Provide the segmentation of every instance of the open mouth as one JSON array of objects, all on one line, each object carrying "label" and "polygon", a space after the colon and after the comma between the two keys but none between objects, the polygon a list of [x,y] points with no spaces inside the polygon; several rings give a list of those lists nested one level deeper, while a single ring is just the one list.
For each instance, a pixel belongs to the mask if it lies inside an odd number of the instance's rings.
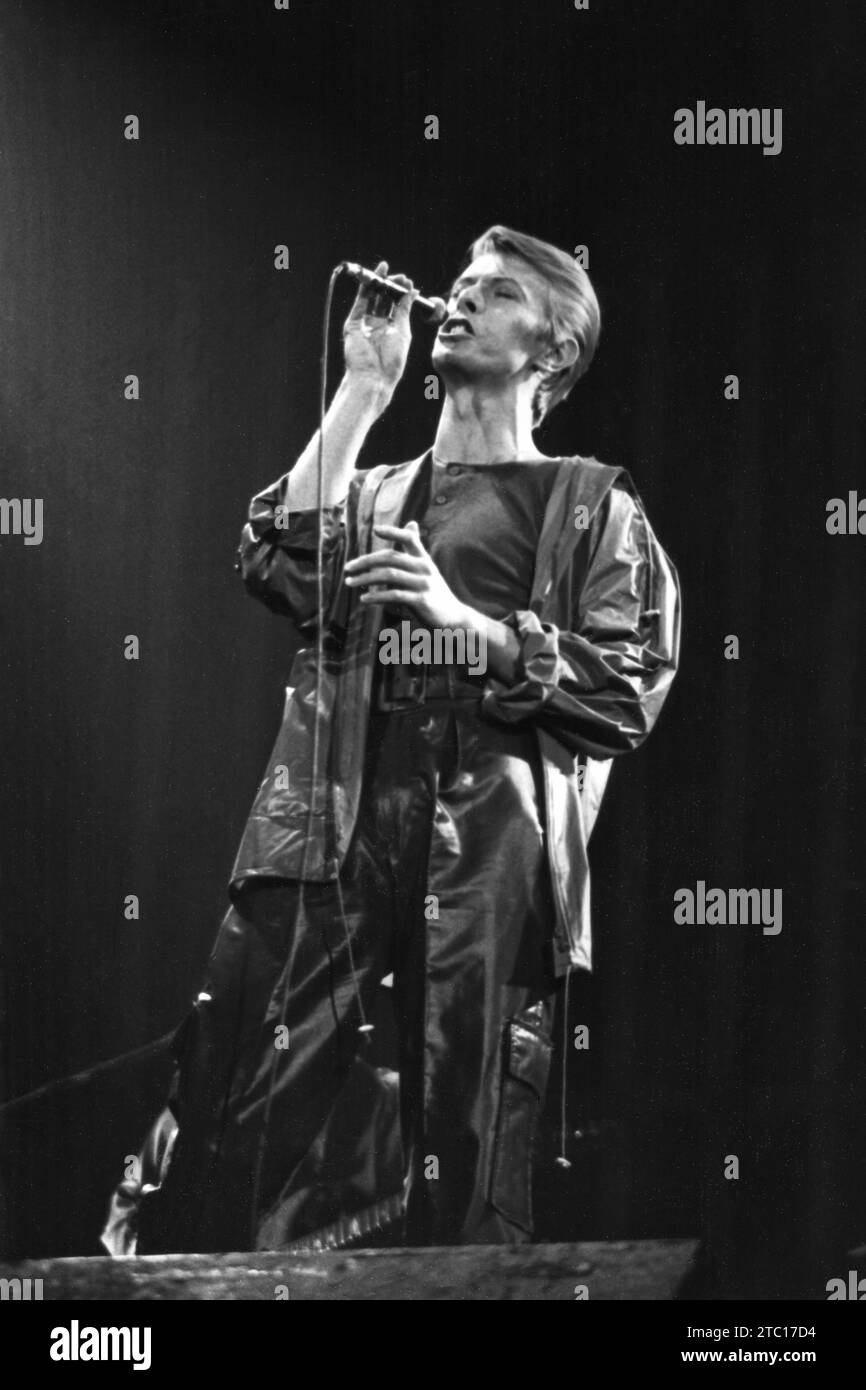
[{"label": "open mouth", "polygon": [[474,332],[468,320],[462,317],[456,316],[445,321],[438,334],[442,337],[448,337],[462,334],[473,335]]}]

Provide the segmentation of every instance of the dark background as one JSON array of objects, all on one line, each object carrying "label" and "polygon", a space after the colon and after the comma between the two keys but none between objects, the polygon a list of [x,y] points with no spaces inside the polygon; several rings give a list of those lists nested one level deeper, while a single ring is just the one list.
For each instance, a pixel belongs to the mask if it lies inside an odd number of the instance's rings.
[{"label": "dark background", "polygon": [[[863,1011],[863,538],[827,536],[825,502],[865,484],[861,403],[865,294],[860,68],[864,31],[855,2],[804,6],[590,0],[592,4],[314,3],[91,3],[4,2],[0,8],[0,494],[45,499],[43,545],[2,536],[2,934],[6,1096],[16,1097],[144,1045],[174,1028],[188,1007],[224,909],[227,875],[279,718],[292,652],[289,626],[246,597],[232,563],[249,496],[288,468],[316,427],[321,315],[329,271],[339,259],[386,260],[430,294],[444,290],[472,237],[500,221],[570,248],[585,242],[605,324],[593,370],[536,437],[545,453],[587,453],[630,469],[684,586],[682,671],[652,739],[615,769],[594,842],[597,975],[576,984],[572,1022],[591,1023],[591,1057],[576,1057],[574,1108],[587,1136],[571,1174],[552,1176],[542,1195],[542,1238],[704,1235],[720,1288],[769,1297],[846,1273],[837,1253],[864,1238]],[[136,1063],[122,1083],[82,1085],[9,1113],[8,1247],[34,1255],[93,1251],[104,1194],[151,1118],[163,1081]],[[785,926],[776,938],[750,926],[675,926],[672,893],[701,879],[710,886],[782,888]],[[431,331],[419,326],[408,372],[361,462],[407,460],[430,444],[439,407],[423,398]],[[673,111],[707,105],[784,108],[783,149],[675,146]],[[352,297],[344,284],[335,303],[331,389],[339,377],[339,326]],[[141,401],[123,400],[125,374],[141,376]],[[276,243],[290,246],[290,272],[272,268]],[[127,893],[140,895],[141,921],[123,919]],[[127,633],[140,636],[141,660],[122,659]],[[137,144],[122,138],[127,113],[142,121]],[[726,374],[740,376],[740,401],[723,399]],[[725,1155],[740,1156],[740,1181],[724,1180]],[[723,659],[726,635],[740,636],[740,661]],[[424,140],[426,115],[439,115],[440,140]]]}]

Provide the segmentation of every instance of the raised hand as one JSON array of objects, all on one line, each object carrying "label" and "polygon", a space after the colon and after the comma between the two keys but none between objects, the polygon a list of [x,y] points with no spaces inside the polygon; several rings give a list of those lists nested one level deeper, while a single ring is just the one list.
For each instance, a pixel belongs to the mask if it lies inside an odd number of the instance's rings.
[{"label": "raised hand", "polygon": [[[400,273],[388,277],[406,287],[407,292],[386,316],[370,313],[371,287],[362,284],[343,328],[345,367],[349,379],[364,379],[388,391],[393,391],[403,374],[411,341],[410,311],[412,303],[419,293],[414,287],[412,281]],[[375,268],[377,274],[388,276],[388,261],[381,261]]]}]

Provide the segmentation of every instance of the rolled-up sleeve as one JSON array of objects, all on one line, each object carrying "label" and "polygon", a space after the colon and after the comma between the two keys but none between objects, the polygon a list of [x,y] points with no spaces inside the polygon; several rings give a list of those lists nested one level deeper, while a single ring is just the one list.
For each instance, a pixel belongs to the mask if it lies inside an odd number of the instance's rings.
[{"label": "rolled-up sleeve", "polygon": [[[253,497],[236,556],[235,568],[239,572],[248,591],[274,611],[288,617],[304,635],[311,635],[316,629],[319,599],[317,576],[317,552],[320,513],[316,510],[293,511],[290,504],[289,487],[290,474],[285,474],[272,486]],[[322,609],[326,621],[338,588],[346,551],[346,501],[322,510]]]},{"label": "rolled-up sleeve", "polygon": [[519,639],[519,657],[510,683],[491,678],[486,685],[483,703],[484,715],[500,723],[519,723],[533,719],[575,753],[605,759],[639,746],[654,725],[678,668],[680,632],[680,589],[675,569],[656,538],[639,500],[621,487],[611,488],[583,541],[590,560],[581,562],[580,543],[558,590],[560,612],[570,611],[566,626],[543,620],[532,610],[517,610],[503,619]]}]

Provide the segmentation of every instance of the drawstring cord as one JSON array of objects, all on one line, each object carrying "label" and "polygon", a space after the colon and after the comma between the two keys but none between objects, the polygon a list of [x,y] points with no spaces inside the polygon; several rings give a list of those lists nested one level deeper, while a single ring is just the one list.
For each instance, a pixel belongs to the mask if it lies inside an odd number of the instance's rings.
[{"label": "drawstring cord", "polygon": [[566,1155],[567,1109],[567,1084],[568,1030],[569,989],[572,966],[570,962],[567,967],[564,984],[564,992],[562,1016],[562,1049],[561,1102],[560,1151],[555,1161],[556,1165],[564,1169],[570,1169],[572,1165]]}]

